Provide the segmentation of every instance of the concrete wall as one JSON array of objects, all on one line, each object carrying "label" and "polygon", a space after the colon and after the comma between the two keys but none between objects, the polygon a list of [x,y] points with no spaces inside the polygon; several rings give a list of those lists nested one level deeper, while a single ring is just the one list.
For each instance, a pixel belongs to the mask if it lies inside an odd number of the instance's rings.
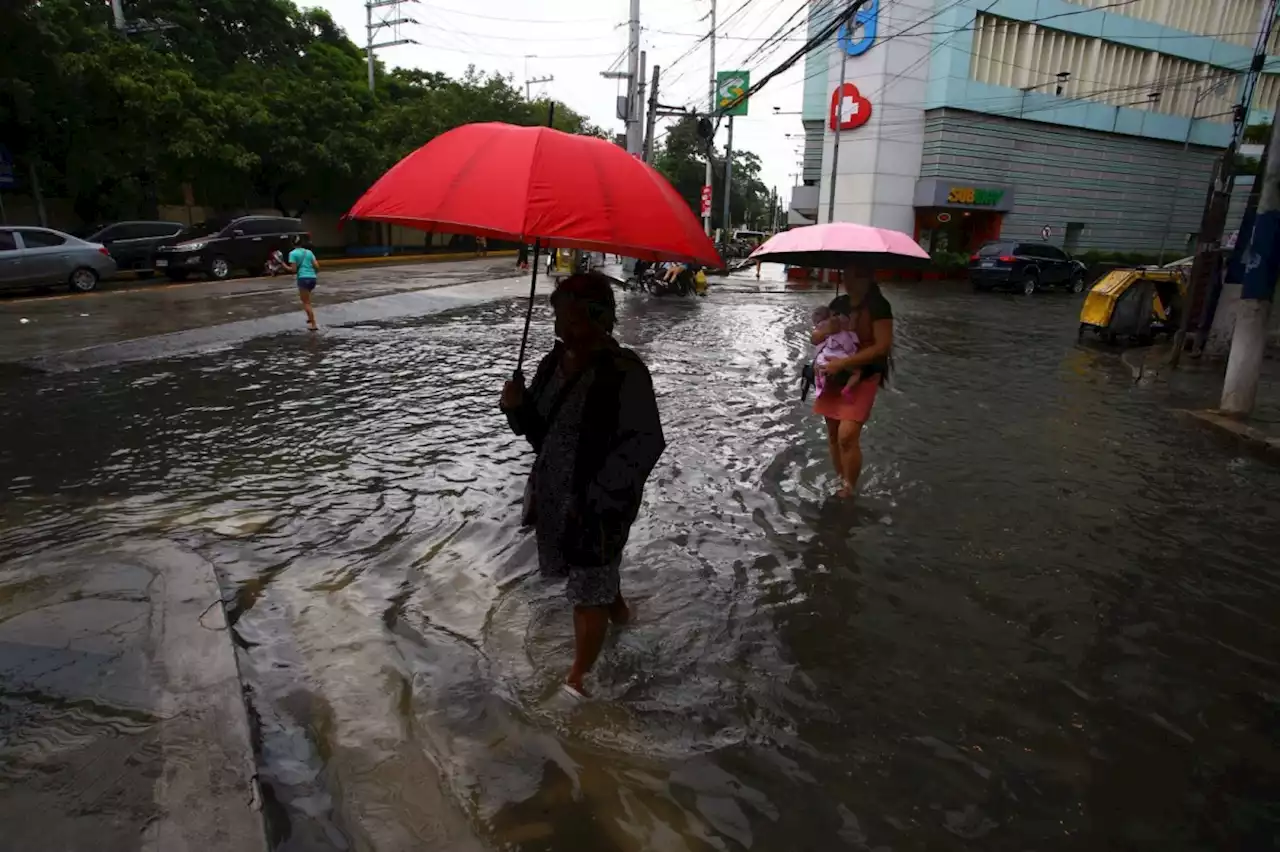
[{"label": "concrete wall", "polygon": [[1182,253],[1188,234],[1197,231],[1216,149],[1194,146],[1184,153],[1182,144],[1043,124],[949,109],[927,112],[921,177],[937,176],[971,183],[1013,185],[1017,207],[1006,216],[1002,235],[1017,239],[1038,239],[1043,226],[1049,225],[1059,242],[1069,222],[1085,224],[1073,250],[1157,251],[1166,234],[1169,249]]}]

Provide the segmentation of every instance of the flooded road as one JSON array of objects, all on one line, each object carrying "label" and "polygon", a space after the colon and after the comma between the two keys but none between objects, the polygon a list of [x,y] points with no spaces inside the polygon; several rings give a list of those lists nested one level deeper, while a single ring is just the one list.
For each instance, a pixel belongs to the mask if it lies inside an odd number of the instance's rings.
[{"label": "flooded road", "polygon": [[[867,463],[859,504],[834,503],[822,424],[797,401],[809,313],[822,296],[722,292],[700,302],[622,297],[618,336],[651,366],[668,439],[623,563],[623,584],[638,620],[610,638],[596,671],[596,702],[563,706],[555,693],[571,655],[569,614],[558,589],[537,577],[533,541],[517,527],[519,493],[532,458],[494,407],[517,342],[522,305],[508,300],[422,318],[260,338],[222,352],[53,375],[19,375],[0,383],[0,466],[7,474],[0,524],[0,562],[53,548],[92,563],[96,551],[130,537],[165,538],[217,565],[259,740],[259,765],[275,848],[283,850],[507,849],[511,850],[1270,849],[1280,828],[1278,628],[1280,605],[1280,470],[1230,450],[1170,412],[1214,399],[1212,376],[1138,382],[1119,356],[1075,347],[1074,298],[978,296],[952,288],[886,287],[898,318],[895,390],[882,394],[863,440]],[[532,351],[551,345],[546,305],[536,317]]]}]

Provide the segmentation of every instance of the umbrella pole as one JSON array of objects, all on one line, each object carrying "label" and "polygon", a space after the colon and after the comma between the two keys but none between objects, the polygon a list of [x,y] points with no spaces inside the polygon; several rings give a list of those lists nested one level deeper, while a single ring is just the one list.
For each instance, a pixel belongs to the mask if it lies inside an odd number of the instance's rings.
[{"label": "umbrella pole", "polygon": [[[536,291],[536,284],[539,265],[540,239],[535,239],[530,291],[520,349],[516,368],[512,377],[519,383],[522,379],[522,366],[526,351],[527,343]],[[549,99],[548,110],[547,127],[554,127],[555,103],[554,99]]]},{"label": "umbrella pole", "polygon": [[535,240],[532,258],[532,269],[530,290],[521,342],[516,369],[512,377],[518,381],[522,378],[522,366],[526,351],[533,307],[535,299],[536,285],[539,267],[540,239]]}]

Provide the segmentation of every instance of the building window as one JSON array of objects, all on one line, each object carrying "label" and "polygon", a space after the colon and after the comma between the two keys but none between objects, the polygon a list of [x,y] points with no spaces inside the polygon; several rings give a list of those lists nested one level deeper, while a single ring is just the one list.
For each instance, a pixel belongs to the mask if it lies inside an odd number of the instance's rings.
[{"label": "building window", "polygon": [[1257,27],[1267,0],[1136,0],[1120,3],[1115,0],[1066,0],[1075,5],[1098,9],[1107,14],[1115,14],[1147,21],[1194,34],[1211,37],[1224,42],[1250,47],[1254,45],[1257,35]]},{"label": "building window", "polygon": [[[970,63],[970,77],[979,82],[1046,94],[1187,117],[1207,117],[1223,123],[1237,96],[1239,76],[1227,69],[1100,39],[1088,38],[1028,22],[978,14]],[[1280,77],[1267,75],[1260,86],[1257,106],[1262,109],[1273,108]],[[999,112],[1013,116],[1024,115],[1028,108],[1025,97],[1000,106]]]}]

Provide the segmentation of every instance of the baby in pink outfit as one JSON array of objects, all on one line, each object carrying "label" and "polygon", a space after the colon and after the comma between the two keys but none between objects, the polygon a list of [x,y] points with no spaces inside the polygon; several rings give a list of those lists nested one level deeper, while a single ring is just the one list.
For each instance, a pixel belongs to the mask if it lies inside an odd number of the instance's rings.
[{"label": "baby in pink outfit", "polygon": [[859,350],[860,343],[858,335],[850,326],[850,317],[834,313],[827,307],[820,307],[813,312],[814,329],[827,332],[826,338],[818,345],[814,362],[816,385],[819,395],[823,395],[829,378],[843,383],[842,395],[847,397],[851,396],[862,376],[862,369],[856,369],[828,377],[823,370],[827,363],[851,356]]}]

